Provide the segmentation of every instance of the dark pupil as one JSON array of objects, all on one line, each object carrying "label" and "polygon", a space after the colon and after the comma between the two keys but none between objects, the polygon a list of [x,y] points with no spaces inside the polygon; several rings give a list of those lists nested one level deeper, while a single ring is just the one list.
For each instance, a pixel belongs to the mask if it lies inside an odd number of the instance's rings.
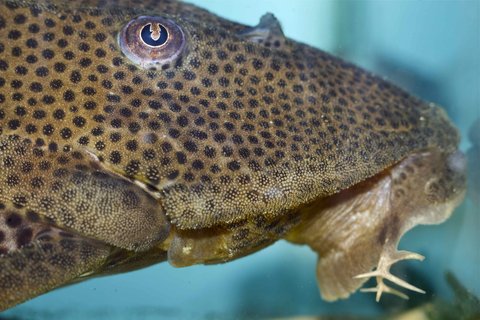
[{"label": "dark pupil", "polygon": [[147,24],[142,28],[141,33],[141,38],[144,43],[151,46],[156,47],[160,46],[166,43],[168,39],[168,34],[166,28],[160,24],[157,24],[160,30],[160,37],[156,40],[154,39],[156,34],[154,30],[152,32],[151,29],[151,24]]}]

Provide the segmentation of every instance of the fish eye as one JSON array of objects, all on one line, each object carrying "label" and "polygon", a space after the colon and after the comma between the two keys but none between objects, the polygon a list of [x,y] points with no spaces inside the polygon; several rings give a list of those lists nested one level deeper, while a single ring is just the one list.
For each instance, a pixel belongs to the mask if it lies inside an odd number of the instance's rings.
[{"label": "fish eye", "polygon": [[133,62],[145,68],[152,69],[157,69],[171,65],[180,58],[185,48],[186,41],[185,36],[181,28],[174,22],[168,19],[156,16],[140,16],[128,22],[122,29],[119,34],[118,39],[119,45],[123,53]]}]

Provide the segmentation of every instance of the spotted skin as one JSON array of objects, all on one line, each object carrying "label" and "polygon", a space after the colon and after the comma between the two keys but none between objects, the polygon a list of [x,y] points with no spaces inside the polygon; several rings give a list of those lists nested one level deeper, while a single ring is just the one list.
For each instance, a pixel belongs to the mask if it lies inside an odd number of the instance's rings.
[{"label": "spotted skin", "polygon": [[[106,262],[111,251],[109,247],[99,242],[89,240],[72,233],[53,227],[34,211],[20,210],[14,206],[0,206],[0,243],[5,246],[0,247],[1,257],[0,286],[1,296],[0,308],[3,309],[64,284],[90,270],[98,268]],[[19,276],[20,273],[29,276]]]},{"label": "spotted skin", "polygon": [[[24,284],[0,291],[0,309],[4,309],[56,287],[92,276],[127,271],[165,260],[177,266],[228,261],[256,251],[287,235],[291,241],[319,247],[299,222],[312,219],[311,206],[383,175],[388,175],[410,157],[428,150],[434,150],[440,166],[448,162],[457,149],[458,133],[440,107],[422,101],[380,78],[326,53],[284,37],[279,24],[272,15],[266,15],[255,28],[225,20],[195,6],[170,0],[133,3],[129,0],[109,1],[10,1],[0,0],[0,206],[12,208],[22,222],[14,228],[8,226],[9,213],[0,213],[0,276],[18,277]],[[118,41],[118,34],[129,21],[145,14],[171,20],[185,33],[185,48],[179,57],[155,70],[141,68],[142,64],[127,57]],[[79,263],[78,252],[61,246],[61,235],[49,239],[59,254],[75,257],[75,265],[48,265],[48,255],[37,233],[42,227],[68,232],[79,242],[92,248],[91,258]],[[21,254],[38,251],[51,271],[51,281],[42,282],[29,294],[29,271],[10,272],[7,267]],[[430,203],[457,203],[464,187],[460,168],[454,181],[442,181],[447,194]],[[347,296],[363,282],[358,281],[340,293],[323,288],[335,298]],[[415,210],[409,209],[398,225],[395,241],[409,228],[399,228]],[[378,253],[369,258],[359,273],[369,271]],[[444,177],[445,170],[433,171],[422,183],[434,176]],[[39,217],[39,222],[28,220],[29,211]],[[370,237],[382,232],[380,222]],[[22,294],[9,300],[14,289]]]}]

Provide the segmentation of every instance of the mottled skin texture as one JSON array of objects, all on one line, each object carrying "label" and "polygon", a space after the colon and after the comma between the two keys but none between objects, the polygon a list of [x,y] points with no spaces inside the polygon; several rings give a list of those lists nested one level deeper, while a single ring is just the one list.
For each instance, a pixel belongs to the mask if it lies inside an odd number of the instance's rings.
[{"label": "mottled skin texture", "polygon": [[[0,311],[60,286],[90,277],[132,270],[168,259],[175,266],[228,261],[254,252],[282,238],[310,245],[320,256],[317,274],[323,297],[332,300],[350,295],[370,276],[377,276],[379,294],[390,290],[381,279],[391,277],[388,270],[392,262],[420,256],[395,250],[401,236],[418,223],[438,223],[447,218],[464,193],[463,156],[456,152],[459,136],[442,110],[412,96],[376,76],[321,51],[283,37],[279,24],[272,16],[265,16],[256,29],[227,21],[197,7],[173,1],[134,2],[122,1],[29,2],[0,0]],[[158,70],[144,70],[124,56],[116,38],[122,27],[135,17],[146,14],[170,19],[181,27],[188,42],[180,60]],[[394,283],[416,290],[395,278]],[[377,273],[367,274],[377,265]]]}]

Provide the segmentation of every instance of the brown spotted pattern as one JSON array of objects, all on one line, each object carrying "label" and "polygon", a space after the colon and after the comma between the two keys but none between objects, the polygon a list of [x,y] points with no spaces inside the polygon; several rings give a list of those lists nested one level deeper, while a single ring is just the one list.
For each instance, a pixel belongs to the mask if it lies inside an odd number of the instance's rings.
[{"label": "brown spotted pattern", "polygon": [[439,108],[428,105],[386,82],[349,64],[320,51],[292,41],[280,49],[270,49],[248,41],[225,28],[225,21],[208,14],[208,19],[195,19],[190,6],[172,2],[159,3],[153,10],[179,24],[187,35],[189,49],[181,61],[158,72],[139,69],[121,54],[116,37],[121,26],[133,18],[139,9],[85,9],[65,10],[51,6],[40,6],[4,1],[1,8],[0,27],[0,103],[3,134],[18,134],[45,146],[53,141],[59,148],[74,147],[93,153],[113,171],[144,182],[159,192],[165,211],[173,223],[182,228],[198,228],[237,221],[250,216],[263,215],[273,217],[317,198],[334,193],[358,182],[401,159],[414,150],[436,147],[453,149],[459,137]]},{"label": "brown spotted pattern", "polygon": [[[326,53],[284,37],[278,21],[271,15],[264,16],[257,27],[249,27],[225,20],[197,7],[177,1],[86,0],[76,1],[44,0],[0,0],[0,310],[62,285],[96,275],[128,271],[167,259],[176,266],[228,261],[260,249],[283,237],[303,220],[322,221],[308,215],[312,203],[321,204],[323,200],[384,174],[413,155],[435,150],[441,166],[457,148],[459,135],[440,107],[422,101],[380,78]],[[164,64],[157,70],[145,70],[123,54],[118,41],[118,33],[129,22],[141,15],[159,16],[178,25],[185,35],[186,43],[181,55]],[[443,179],[430,183],[432,202],[444,202],[463,190],[461,184]],[[302,238],[293,232],[290,240],[301,242]],[[360,230],[364,227],[353,222],[350,227]],[[306,230],[305,237],[321,237]],[[340,247],[331,237],[332,248]]]},{"label": "brown spotted pattern", "polygon": [[39,234],[38,239],[18,250],[2,256],[0,275],[0,310],[4,310],[20,302],[67,283],[88,271],[99,268],[105,261],[110,252],[109,248],[101,244],[58,230],[51,230],[50,232]]},{"label": "brown spotted pattern", "polygon": [[29,244],[40,234],[41,235],[49,234],[51,232],[50,228],[41,223],[42,216],[40,216],[37,212],[30,210],[23,212],[19,212],[19,210],[13,206],[2,202],[0,202],[0,256],[20,249]]},{"label": "brown spotted pattern", "polygon": [[87,154],[65,148],[58,150],[50,143],[50,147],[33,145],[29,139],[23,140],[17,136],[1,136],[0,141],[0,161],[2,169],[0,201],[13,204],[17,208],[28,208],[50,219],[50,224],[55,224],[119,247],[134,250],[144,250],[167,237],[169,228],[164,215],[153,197],[129,181],[115,174],[103,172],[98,163]]},{"label": "brown spotted pattern", "polygon": [[43,216],[31,209],[21,208],[17,205],[0,201],[0,310],[10,307],[21,301],[40,294],[72,280],[81,274],[94,268],[99,268],[103,264],[110,253],[110,249],[106,246],[97,242],[80,238],[76,234],[54,227],[52,220]]}]

